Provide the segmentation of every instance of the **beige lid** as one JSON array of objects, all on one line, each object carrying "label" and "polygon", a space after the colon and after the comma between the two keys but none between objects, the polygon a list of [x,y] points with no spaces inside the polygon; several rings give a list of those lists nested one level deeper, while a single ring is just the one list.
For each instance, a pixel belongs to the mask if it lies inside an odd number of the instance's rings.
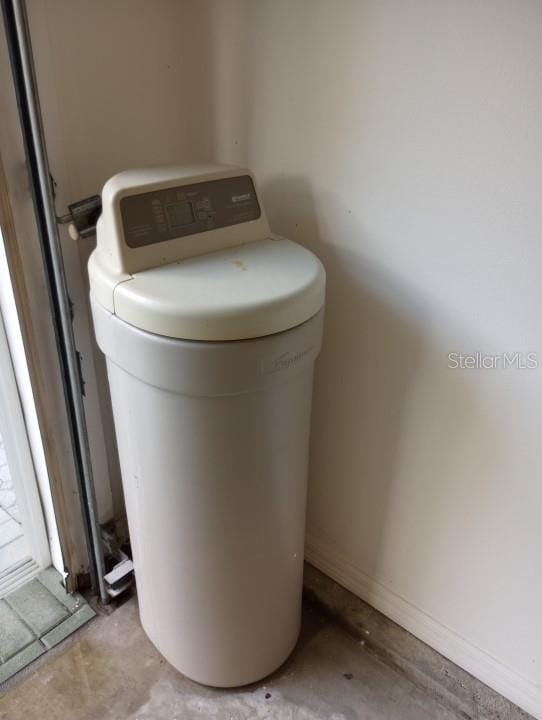
[{"label": "beige lid", "polygon": [[[314,254],[295,243],[271,234],[252,174],[244,168],[206,165],[135,170],[121,173],[107,182],[102,195],[103,211],[97,227],[97,246],[89,261],[91,293],[97,302],[123,320],[141,329],[164,336],[193,340],[234,340],[266,336],[294,327],[313,317],[324,305],[325,270]],[[169,225],[168,213],[174,213],[174,223]]]},{"label": "beige lid", "polygon": [[291,328],[304,322],[316,314],[323,306],[325,287],[325,271],[314,254],[293,242],[280,238],[271,238],[195,257],[172,264],[134,274],[132,279],[118,284],[114,292],[115,314],[121,319],[144,330],[169,337],[197,340],[235,340],[265,336]]}]

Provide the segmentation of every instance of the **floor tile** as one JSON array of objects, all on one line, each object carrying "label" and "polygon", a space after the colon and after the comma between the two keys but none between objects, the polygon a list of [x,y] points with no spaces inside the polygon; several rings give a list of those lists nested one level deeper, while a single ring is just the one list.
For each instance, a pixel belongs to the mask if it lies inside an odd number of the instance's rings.
[{"label": "floor tile", "polygon": [[0,553],[2,552],[2,548],[14,540],[23,535],[22,526],[13,519],[11,518],[6,522],[0,524]]},{"label": "floor tile", "polygon": [[10,543],[0,550],[0,573],[4,571],[24,559],[29,557],[29,553],[26,541],[23,535]]},{"label": "floor tile", "polygon": [[36,638],[27,626],[4,600],[0,600],[0,662],[4,662],[31,643]]},{"label": "floor tile", "polygon": [[19,507],[17,503],[14,504],[5,509],[5,512],[13,519],[18,523],[21,524],[21,519]]},{"label": "floor tile", "polygon": [[72,613],[79,609],[85,602],[84,598],[79,593],[68,594],[63,586],[61,582],[61,576],[52,566],[39,574],[38,579],[55,597],[63,605]]},{"label": "floor tile", "polygon": [[6,662],[0,666],[0,683],[4,682],[16,673],[45,652],[45,647],[37,640]]},{"label": "floor tile", "polygon": [[16,504],[16,497],[14,491],[10,489],[5,490],[0,490],[0,507],[6,509]]},{"label": "floor tile", "polygon": [[69,614],[67,610],[38,580],[34,579],[9,595],[4,600],[20,615],[31,629],[40,637],[65,619]]},{"label": "floor tile", "polygon": [[[60,643],[71,634],[94,617],[95,613],[80,594],[68,595],[61,584],[61,577],[52,567],[39,573],[39,580],[35,578],[0,601],[0,684],[9,678],[45,652]],[[4,717],[2,714],[0,701],[0,718]]]},{"label": "floor tile", "polygon": [[73,614],[42,637],[41,641],[48,649],[56,645],[70,635],[76,630],[95,616],[94,611],[87,603]]}]

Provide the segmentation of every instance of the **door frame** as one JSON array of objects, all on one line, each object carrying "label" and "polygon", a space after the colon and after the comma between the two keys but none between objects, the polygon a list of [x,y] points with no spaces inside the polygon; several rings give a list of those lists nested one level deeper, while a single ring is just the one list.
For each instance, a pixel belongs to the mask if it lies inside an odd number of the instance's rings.
[{"label": "door frame", "polygon": [[88,575],[90,563],[77,474],[77,467],[71,440],[72,428],[66,404],[64,382],[59,356],[53,310],[46,269],[42,252],[17,103],[11,73],[11,66],[5,34],[0,31],[0,104],[2,108],[2,121],[0,125],[0,224],[36,410],[45,457],[48,479],[59,536],[66,587],[70,592],[77,589],[79,576]]}]

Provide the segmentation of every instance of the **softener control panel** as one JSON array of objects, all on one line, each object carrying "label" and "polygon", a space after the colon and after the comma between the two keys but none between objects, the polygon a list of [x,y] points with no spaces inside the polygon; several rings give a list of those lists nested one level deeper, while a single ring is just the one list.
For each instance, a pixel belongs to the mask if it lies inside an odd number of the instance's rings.
[{"label": "softener control panel", "polygon": [[248,175],[238,176],[182,185],[124,197],[119,202],[125,241],[130,248],[138,248],[173,239],[246,222],[256,220],[260,217],[261,211],[252,178]]}]

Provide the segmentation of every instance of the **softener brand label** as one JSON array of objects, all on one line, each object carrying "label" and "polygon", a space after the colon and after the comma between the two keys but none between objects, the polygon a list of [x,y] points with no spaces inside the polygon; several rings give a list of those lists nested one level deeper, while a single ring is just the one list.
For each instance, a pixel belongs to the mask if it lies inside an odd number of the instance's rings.
[{"label": "softener brand label", "polygon": [[286,351],[271,360],[264,362],[263,374],[269,374],[293,368],[309,356],[313,354],[314,346],[311,345],[301,350]]}]

